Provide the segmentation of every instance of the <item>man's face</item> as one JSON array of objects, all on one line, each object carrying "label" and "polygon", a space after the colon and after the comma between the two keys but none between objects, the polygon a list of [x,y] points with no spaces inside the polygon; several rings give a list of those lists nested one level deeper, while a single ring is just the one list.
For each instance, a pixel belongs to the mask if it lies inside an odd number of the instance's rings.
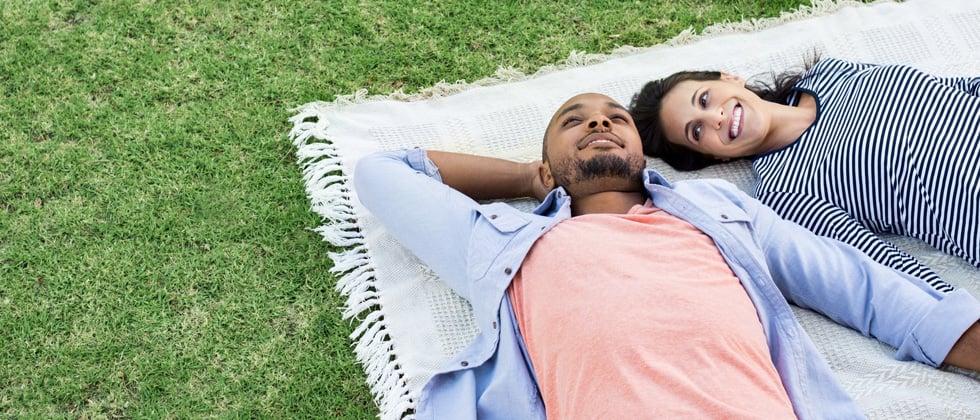
[{"label": "man's face", "polygon": [[625,108],[607,96],[593,93],[588,93],[575,96],[562,105],[552,118],[545,134],[546,150],[545,165],[553,179],[551,186],[545,178],[546,187],[563,186],[573,197],[579,193],[599,192],[610,190],[623,191],[623,185],[635,186],[641,178],[646,161],[642,153],[641,141],[631,116]]}]

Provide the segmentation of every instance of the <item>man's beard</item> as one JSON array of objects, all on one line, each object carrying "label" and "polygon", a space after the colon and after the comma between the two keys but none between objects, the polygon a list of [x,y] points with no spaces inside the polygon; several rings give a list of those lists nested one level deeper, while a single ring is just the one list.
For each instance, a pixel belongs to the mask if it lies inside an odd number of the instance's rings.
[{"label": "man's beard", "polygon": [[647,162],[641,156],[631,155],[626,158],[610,154],[601,154],[586,160],[573,161],[569,158],[558,162],[551,170],[556,185],[564,187],[567,191],[571,185],[582,182],[603,179],[617,178],[631,181],[640,179]]}]

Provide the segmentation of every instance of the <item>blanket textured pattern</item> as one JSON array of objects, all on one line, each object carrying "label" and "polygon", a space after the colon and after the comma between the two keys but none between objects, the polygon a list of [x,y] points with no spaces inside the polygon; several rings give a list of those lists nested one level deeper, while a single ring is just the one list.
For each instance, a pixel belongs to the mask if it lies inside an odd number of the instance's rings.
[{"label": "blanket textured pattern", "polygon": [[[410,95],[399,92],[385,97],[369,96],[363,91],[327,102],[308,103],[294,110],[290,137],[295,144],[312,209],[324,219],[315,230],[339,250],[331,255],[338,289],[347,299],[343,314],[355,324],[353,351],[363,366],[381,418],[410,418],[423,384],[478,333],[469,306],[387,233],[360,204],[349,183],[357,159],[375,151],[419,146],[527,161],[539,158],[541,138],[550,115],[568,96],[587,91],[602,92],[626,105],[644,82],[681,70],[722,70],[745,77],[797,67],[812,53],[865,62],[910,64],[939,75],[980,76],[980,3],[973,0],[915,0],[866,4],[847,1],[815,0],[814,4],[776,18],[712,26],[700,34],[685,32],[665,44],[646,48],[623,47],[607,55],[572,53],[565,64],[543,68],[530,76],[509,68],[500,68],[493,77],[474,82],[442,83]],[[835,324],[819,314],[796,308],[796,314],[845,387],[870,418],[892,419],[901,418],[980,418],[980,375],[954,368],[936,369],[918,363],[893,360],[894,348]],[[949,282],[980,297],[980,272],[962,261],[908,238],[888,237],[939,271]],[[647,161],[670,179],[725,177],[750,193],[755,177],[748,163],[739,162],[690,173],[675,172],[658,159]],[[521,199],[511,204],[530,211],[536,203]]]}]

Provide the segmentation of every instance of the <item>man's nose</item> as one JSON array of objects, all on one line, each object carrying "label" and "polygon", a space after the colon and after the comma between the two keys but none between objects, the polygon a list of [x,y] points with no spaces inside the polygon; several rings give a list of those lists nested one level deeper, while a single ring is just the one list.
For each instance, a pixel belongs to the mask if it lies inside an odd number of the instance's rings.
[{"label": "man's nose", "polygon": [[598,116],[590,119],[588,123],[588,129],[604,129],[608,130],[611,126],[610,120],[604,116]]}]

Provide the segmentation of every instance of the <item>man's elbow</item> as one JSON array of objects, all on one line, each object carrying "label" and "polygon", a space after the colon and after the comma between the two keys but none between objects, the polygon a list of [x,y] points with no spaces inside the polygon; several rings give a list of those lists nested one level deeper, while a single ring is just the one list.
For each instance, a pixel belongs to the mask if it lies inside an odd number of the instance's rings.
[{"label": "man's elbow", "polygon": [[354,168],[352,179],[354,188],[360,200],[367,208],[371,208],[372,197],[380,194],[379,189],[384,186],[385,172],[385,167],[392,159],[391,153],[386,152],[375,152],[358,160]]}]

